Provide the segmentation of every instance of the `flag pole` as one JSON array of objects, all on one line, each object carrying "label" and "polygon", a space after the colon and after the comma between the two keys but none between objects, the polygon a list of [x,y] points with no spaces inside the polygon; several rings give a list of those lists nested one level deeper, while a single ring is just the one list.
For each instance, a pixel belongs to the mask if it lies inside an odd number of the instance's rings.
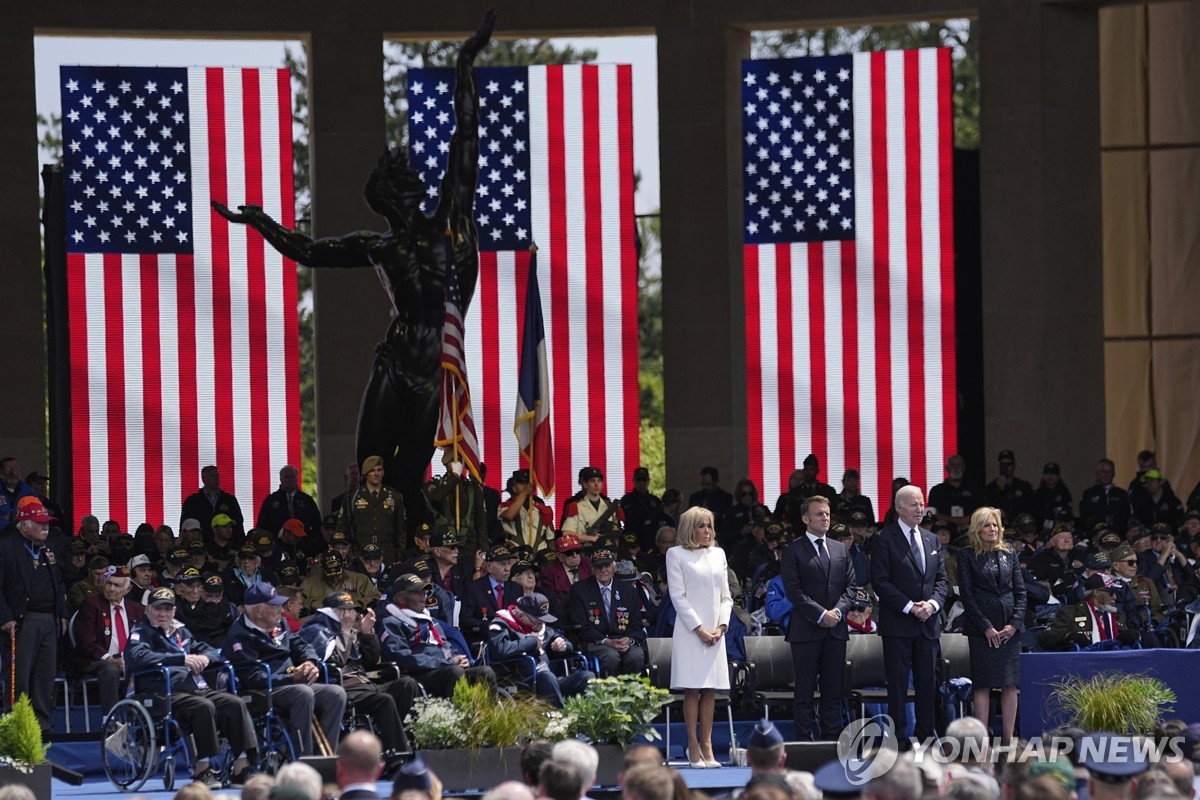
[{"label": "flag pole", "polygon": [[[527,541],[530,547],[536,547],[535,533],[533,525],[533,504],[532,499],[537,489],[534,457],[537,416],[537,404],[535,403],[534,413],[529,422],[530,427],[529,446],[529,466],[531,491],[527,499],[528,534]],[[536,243],[532,243],[530,247],[531,255],[535,255],[538,250]],[[528,296],[525,301],[528,302]]]},{"label": "flag pole", "polygon": [[[459,446],[460,432],[460,424],[458,406],[457,390],[452,393],[453,401],[453,410],[454,426],[453,430],[454,450],[454,462],[460,462],[460,450]],[[455,524],[456,534],[461,525],[461,475],[458,475],[459,480],[455,481]],[[452,382],[458,379],[451,377]]]}]

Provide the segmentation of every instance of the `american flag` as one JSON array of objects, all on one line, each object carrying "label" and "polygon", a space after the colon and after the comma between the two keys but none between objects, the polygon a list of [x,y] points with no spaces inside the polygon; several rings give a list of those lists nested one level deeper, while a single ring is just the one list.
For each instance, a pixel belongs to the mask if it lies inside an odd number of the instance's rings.
[{"label": "american flag", "polygon": [[440,410],[435,445],[455,451],[457,460],[465,464],[474,478],[479,481],[479,449],[473,419],[470,394],[465,369],[462,304],[453,254],[453,245],[449,233],[445,241],[446,261],[444,315],[442,338]]},{"label": "american flag", "polygon": [[[480,174],[474,211],[481,252],[479,287],[465,319],[468,374],[472,376],[475,416],[483,456],[493,485],[502,485],[510,472],[523,466],[513,432],[530,244],[538,245],[540,292],[547,299],[546,337],[555,460],[554,483],[560,491],[575,486],[578,469],[591,465],[602,468],[617,492],[639,460],[637,276],[632,129],[632,71],[626,64],[476,68],[474,73],[480,101]],[[411,69],[408,74],[410,164],[420,171],[432,198],[444,171],[453,124],[454,72],[449,69]]]},{"label": "american flag", "polygon": [[290,87],[286,69],[65,67],[61,69],[65,185],[74,514],[114,518],[129,530],[142,521],[175,523],[184,497],[198,490],[202,466],[217,464],[224,488],[252,505],[273,489],[274,473],[285,464],[300,464],[297,295],[295,266],[239,224],[230,224],[210,209],[210,198],[229,205],[256,204],[288,228],[294,225]]},{"label": "american flag", "polygon": [[827,57],[742,61],[744,294],[746,313],[747,419],[750,476],[768,499],[786,491],[788,476],[810,452],[818,456],[824,480],[837,486],[846,467],[860,470],[862,490],[886,509],[893,477],[901,476],[926,489],[942,480],[944,459],[957,446],[952,189],[951,63],[949,50],[933,48]]}]

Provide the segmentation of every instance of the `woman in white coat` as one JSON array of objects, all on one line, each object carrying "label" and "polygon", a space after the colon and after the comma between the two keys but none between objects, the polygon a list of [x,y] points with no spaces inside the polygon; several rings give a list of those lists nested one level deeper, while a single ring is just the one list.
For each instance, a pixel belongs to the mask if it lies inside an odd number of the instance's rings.
[{"label": "woman in white coat", "polygon": [[666,566],[669,592],[677,614],[672,638],[671,688],[684,691],[683,713],[688,739],[688,760],[692,768],[713,768],[721,766],[713,754],[712,733],[716,690],[728,691],[730,684],[728,662],[723,637],[728,627],[733,601],[728,587],[726,558],[722,549],[715,546],[715,527],[712,512],[702,507],[693,507],[682,514],[677,530],[677,545],[666,552]]}]

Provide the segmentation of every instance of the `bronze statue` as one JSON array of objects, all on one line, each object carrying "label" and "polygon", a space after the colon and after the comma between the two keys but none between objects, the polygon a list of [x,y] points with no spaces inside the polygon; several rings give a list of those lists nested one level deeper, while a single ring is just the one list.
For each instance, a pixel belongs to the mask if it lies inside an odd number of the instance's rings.
[{"label": "bronze statue", "polygon": [[[388,220],[388,232],[360,231],[339,237],[313,238],[281,226],[256,205],[240,206],[236,214],[214,200],[213,207],[226,219],[253,227],[280,253],[308,267],[333,268],[375,267],[390,299],[394,311],[383,341],[378,344],[371,377],[364,392],[357,429],[357,461],[372,455],[383,456],[386,482],[403,492],[408,508],[422,508],[420,488],[433,452],[439,402],[441,337],[443,325],[447,230],[453,235],[454,260],[465,311],[475,291],[479,262],[476,231],[472,213],[478,170],[478,98],[471,66],[490,38],[496,17],[491,10],[478,30],[458,51],[455,101],[456,130],[451,141],[448,164],[433,213],[428,217],[419,207],[427,191],[404,153],[386,149],[364,186],[364,196],[371,209]],[[409,519],[410,529],[419,520]]]}]

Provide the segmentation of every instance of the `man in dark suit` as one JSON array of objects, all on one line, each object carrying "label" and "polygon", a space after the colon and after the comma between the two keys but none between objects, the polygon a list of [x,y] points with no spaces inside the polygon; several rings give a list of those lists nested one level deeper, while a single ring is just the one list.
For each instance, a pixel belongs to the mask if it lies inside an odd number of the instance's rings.
[{"label": "man in dark suit", "polygon": [[585,654],[598,658],[602,677],[609,677],[621,674],[641,674],[645,667],[645,625],[639,592],[630,582],[614,580],[616,570],[614,552],[607,550],[597,550],[591,555],[593,576],[579,581],[570,588],[570,622],[580,627],[579,636],[583,643]]},{"label": "man in dark suit", "polygon": [[279,470],[279,489],[263,499],[258,514],[255,527],[272,532],[278,532],[286,521],[298,518],[304,525],[308,537],[319,537],[321,533],[322,519],[318,505],[309,494],[302,491],[299,486],[299,472],[295,466],[287,465]]},{"label": "man in dark suit", "polygon": [[504,544],[489,548],[485,557],[485,567],[488,574],[466,584],[458,626],[472,644],[487,640],[489,624],[498,609],[510,607],[524,592],[520,585],[510,580],[511,569],[517,558]]},{"label": "man in dark suit", "polygon": [[357,730],[347,735],[341,742],[335,769],[337,782],[342,800],[379,800],[380,796],[377,791],[377,781],[383,769],[381,741],[369,731]]},{"label": "man in dark suit", "polygon": [[855,597],[855,573],[846,545],[827,536],[831,523],[831,505],[824,496],[812,496],[799,508],[806,532],[785,549],[781,562],[781,572],[786,596],[793,606],[786,637],[792,648],[795,678],[794,708],[795,734],[798,741],[812,741],[814,693],[819,681],[821,696],[820,730],[822,740],[835,740],[840,730],[840,705],[842,700],[848,631],[846,619]]},{"label": "man in dark suit", "polygon": [[717,468],[712,466],[706,466],[701,469],[700,474],[701,489],[689,496],[688,508],[699,506],[706,508],[714,513],[714,517],[718,519],[733,506],[733,496],[719,486],[719,472]]},{"label": "man in dark suit", "polygon": [[125,568],[108,567],[101,595],[90,596],[84,600],[74,620],[73,631],[75,647],[68,663],[68,673],[73,676],[93,676],[97,678],[102,713],[106,715],[119,698],[121,689],[129,678],[122,656],[130,632],[144,618],[144,608],[141,603],[126,597],[131,587],[131,580]]},{"label": "man in dark suit", "polygon": [[[948,583],[943,552],[936,535],[919,527],[924,514],[923,494],[917,486],[907,485],[898,490],[895,500],[898,521],[883,528],[875,538],[871,559],[872,586],[879,599],[879,631],[883,638],[884,667],[887,678],[889,713],[897,727],[902,729],[910,672],[915,692],[915,735],[919,740],[933,736],[936,695],[936,662],[942,623],[940,613],[947,595]],[[898,737],[902,747],[908,742],[902,737]]]},{"label": "man in dark suit", "polygon": [[[53,689],[57,660],[57,642],[66,629],[67,609],[65,590],[57,557],[46,545],[52,515],[35,497],[22,497],[18,502],[18,508],[14,518],[17,531],[0,539],[0,625],[4,675],[8,676],[15,672],[15,692],[29,695],[35,714],[44,733],[50,732],[50,716],[53,710]],[[15,670],[9,663],[11,637],[16,639]]]}]

